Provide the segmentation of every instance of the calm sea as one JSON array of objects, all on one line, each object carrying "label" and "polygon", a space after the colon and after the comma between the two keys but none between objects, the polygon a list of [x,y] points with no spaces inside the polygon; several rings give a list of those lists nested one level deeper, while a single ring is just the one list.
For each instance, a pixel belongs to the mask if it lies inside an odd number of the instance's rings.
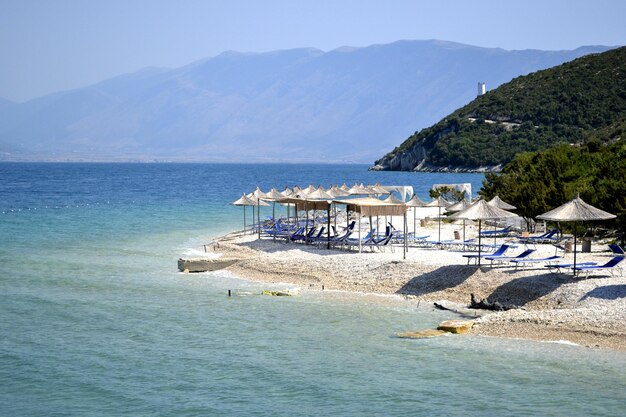
[{"label": "calm sea", "polygon": [[395,332],[431,327],[451,315],[384,297],[308,291],[297,297],[225,296],[228,288],[254,294],[267,287],[223,273],[177,274],[176,260],[217,235],[241,227],[241,209],[227,204],[258,185],[264,190],[274,186],[365,182],[413,186],[424,200],[432,183],[471,182],[477,191],[482,175],[450,174],[374,173],[359,165],[65,164],[2,164],[0,171],[0,415],[15,416],[177,415],[184,416],[464,416],[468,415],[619,416],[626,411],[626,354],[567,345],[469,336],[452,336],[426,340],[395,339]]}]

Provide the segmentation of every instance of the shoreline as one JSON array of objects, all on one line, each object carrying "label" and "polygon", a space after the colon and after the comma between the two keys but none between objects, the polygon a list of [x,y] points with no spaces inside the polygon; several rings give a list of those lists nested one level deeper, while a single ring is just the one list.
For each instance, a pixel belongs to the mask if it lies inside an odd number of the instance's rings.
[{"label": "shoreline", "polygon": [[[514,304],[523,308],[499,312],[476,310],[479,317],[470,333],[478,335],[550,342],[569,342],[588,347],[626,351],[626,280],[625,276],[576,278],[564,273],[552,273],[543,268],[527,269],[516,271],[512,268],[468,265],[461,252],[436,249],[410,248],[406,261],[402,259],[402,247],[392,251],[365,253],[320,249],[313,246],[274,241],[270,238],[256,240],[256,236],[233,232],[215,240],[220,243],[209,248],[219,255],[240,260],[226,269],[244,279],[259,282],[292,284],[306,290],[310,288],[382,295],[398,295],[410,300],[432,303],[444,300],[459,304],[469,305],[471,293],[479,299],[486,298],[508,304]],[[602,264],[610,258],[605,252],[579,254],[579,261],[595,260]],[[538,245],[537,257],[555,254],[552,245]],[[444,225],[451,231],[454,225]],[[511,254],[520,252],[518,247]]]}]

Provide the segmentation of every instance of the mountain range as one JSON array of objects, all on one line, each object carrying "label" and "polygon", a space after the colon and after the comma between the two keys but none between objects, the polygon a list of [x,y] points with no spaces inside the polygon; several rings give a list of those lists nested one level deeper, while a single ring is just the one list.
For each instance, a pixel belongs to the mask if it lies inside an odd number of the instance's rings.
[{"label": "mountain range", "polygon": [[109,79],[87,87],[51,94],[20,103],[0,99],[0,160],[145,160],[271,162],[352,162],[369,163],[415,131],[432,124],[476,97],[477,82],[484,82],[490,90],[518,76],[560,64],[584,55],[611,49],[603,46],[587,46],[568,51],[508,50],[479,47],[444,41],[402,41],[359,48],[343,47],[328,52],[307,48],[258,53],[228,52],[175,69],[150,68]]}]

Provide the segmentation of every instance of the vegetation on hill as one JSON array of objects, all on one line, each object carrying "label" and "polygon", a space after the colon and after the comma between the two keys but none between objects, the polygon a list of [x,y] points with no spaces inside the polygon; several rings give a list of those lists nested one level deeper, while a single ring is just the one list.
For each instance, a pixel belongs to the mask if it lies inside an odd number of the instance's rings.
[{"label": "vegetation on hill", "polygon": [[376,163],[376,169],[399,170],[416,169],[433,170],[442,169],[491,167],[506,164],[520,152],[537,151],[562,143],[579,144],[594,139],[610,142],[622,137],[626,129],[626,46],[599,54],[588,55],[565,64],[517,78],[477,98],[431,127],[415,133],[399,146]]},{"label": "vegetation on hill", "polygon": [[499,173],[487,173],[480,193],[486,200],[498,195],[504,200],[516,206],[516,213],[528,220],[559,206],[570,200],[578,193],[583,200],[596,207],[617,215],[617,220],[612,220],[607,224],[620,230],[623,238],[626,231],[626,159],[626,142],[622,141],[607,145],[592,139],[583,146],[559,145],[545,151],[519,154]]}]

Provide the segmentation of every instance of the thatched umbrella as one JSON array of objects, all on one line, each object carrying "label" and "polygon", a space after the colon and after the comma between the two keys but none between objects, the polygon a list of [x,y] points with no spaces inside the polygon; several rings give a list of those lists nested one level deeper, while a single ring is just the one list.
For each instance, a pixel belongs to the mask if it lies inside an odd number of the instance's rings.
[{"label": "thatched umbrella", "polygon": [[414,238],[415,240],[416,232],[416,211],[417,207],[425,207],[426,203],[420,199],[419,198],[416,193],[414,194],[411,199],[410,199],[405,203],[407,207],[411,207],[413,208],[414,218]]},{"label": "thatched umbrella", "polygon": [[[494,196],[491,200],[487,202],[488,204],[499,208],[508,211],[517,209],[518,208],[504,201],[498,196]],[[494,233],[494,245],[497,241],[497,233]],[[494,232],[497,231],[498,225],[496,224],[498,223],[494,224]]]},{"label": "thatched umbrella", "polygon": [[514,210],[518,208],[504,201],[498,196],[497,195],[489,201],[488,204],[499,208],[505,210]]},{"label": "thatched umbrella", "polygon": [[[332,200],[335,198],[331,194],[326,192],[320,184],[317,189],[307,195],[306,196],[306,200],[316,201],[317,200]],[[327,215],[327,234],[328,242],[327,247],[330,248],[330,204],[326,207]],[[308,216],[308,210],[307,213]]]},{"label": "thatched umbrella", "polygon": [[355,184],[346,191],[351,195],[361,195],[363,194],[363,190],[359,187],[359,185],[355,183]]},{"label": "thatched umbrella", "polygon": [[254,198],[256,199],[257,204],[257,213],[258,233],[258,237],[260,240],[260,230],[261,232],[260,223],[260,206],[268,206],[270,205],[266,203],[261,201],[261,199],[266,198],[267,194],[262,192],[258,186],[257,187],[254,192],[251,193]]},{"label": "thatched umbrella", "polygon": [[[348,196],[349,194],[348,192],[341,187],[336,186],[332,186],[328,191],[327,189],[327,194],[328,194],[334,198],[332,199]],[[337,214],[337,204],[333,203],[334,219],[334,226],[336,230]]]},{"label": "thatched umbrella", "polygon": [[244,208],[244,218],[243,222],[244,226],[243,230],[245,235],[246,227],[246,215],[245,210],[246,206],[255,206],[256,202],[252,199],[243,194],[240,198],[231,203],[232,205],[239,206],[243,206]]},{"label": "thatched umbrella", "polygon": [[426,207],[437,207],[439,208],[438,219],[438,242],[442,241],[441,240],[441,208],[443,207],[447,207],[450,205],[449,202],[439,195],[437,198],[426,204]]},{"label": "thatched umbrella", "polygon": [[481,232],[482,220],[514,217],[518,216],[515,214],[488,204],[483,200],[479,200],[465,209],[451,216],[451,218],[460,219],[478,220],[479,224],[479,236],[478,249],[479,247],[478,265],[480,265],[481,257]]},{"label": "thatched umbrella", "polygon": [[581,221],[590,221],[607,220],[615,218],[617,216],[594,207],[585,202],[576,194],[575,198],[568,202],[556,208],[536,217],[540,219],[552,221],[574,221],[574,276],[576,273],[576,256],[577,252],[576,247],[577,239],[576,226],[576,222]]},{"label": "thatched umbrella", "polygon": [[391,194],[391,191],[390,191],[383,187],[380,183],[376,183],[375,185],[371,186],[368,187],[373,190],[374,190],[376,194],[380,195],[387,194]]}]

